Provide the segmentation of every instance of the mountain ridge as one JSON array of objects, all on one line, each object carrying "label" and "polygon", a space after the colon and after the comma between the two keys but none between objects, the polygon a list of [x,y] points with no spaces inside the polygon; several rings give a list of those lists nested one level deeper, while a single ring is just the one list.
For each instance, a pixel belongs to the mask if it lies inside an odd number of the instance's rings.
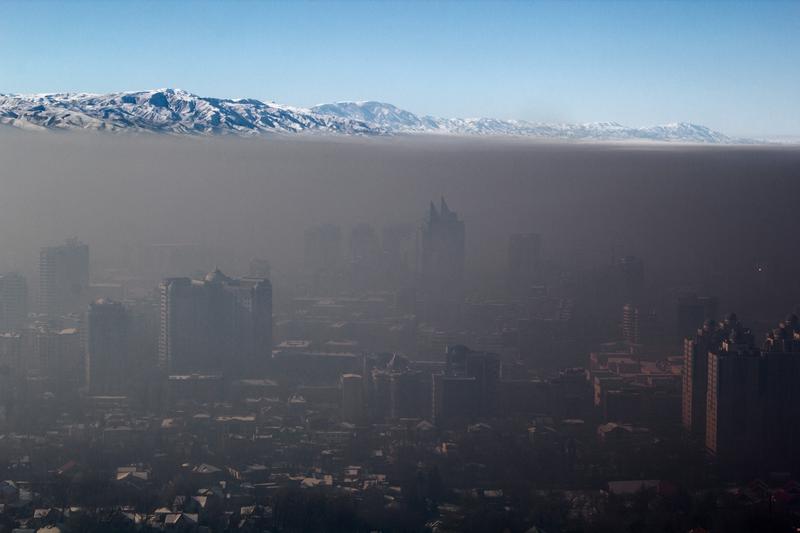
[{"label": "mountain ridge", "polygon": [[153,132],[181,135],[222,135],[253,136],[275,134],[325,134],[358,136],[427,134],[473,136],[502,136],[559,140],[592,141],[643,141],[712,144],[729,144],[754,142],[730,137],[701,125],[684,122],[645,127],[628,127],[613,121],[579,124],[557,124],[487,118],[440,118],[427,115],[421,116],[387,103],[375,101],[347,101],[323,104],[307,108],[270,103],[250,98],[231,99],[227,98],[202,97],[180,89],[163,88],[154,90],[108,93],[78,93],[0,94],[0,123],[20,128],[35,129]]}]

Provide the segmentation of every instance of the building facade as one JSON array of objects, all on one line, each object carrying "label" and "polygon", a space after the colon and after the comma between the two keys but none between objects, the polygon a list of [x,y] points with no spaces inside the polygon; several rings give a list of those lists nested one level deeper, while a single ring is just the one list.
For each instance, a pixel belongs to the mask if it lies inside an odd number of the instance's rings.
[{"label": "building facade", "polygon": [[163,281],[159,286],[161,320],[159,338],[159,367],[171,374],[181,373],[208,372],[230,375],[244,374],[262,369],[272,355],[272,288],[269,280],[261,278],[229,278],[216,269],[200,281],[187,278],[170,278]]},{"label": "building facade", "polygon": [[9,274],[0,275],[0,333],[14,331],[16,331],[26,323],[28,312],[28,288],[26,278],[18,273],[14,272]]},{"label": "building facade", "polygon": [[89,247],[75,239],[68,239],[63,245],[43,247],[40,252],[39,272],[40,280],[40,311],[52,320],[67,314],[83,311],[86,304],[86,292],[89,285]]}]

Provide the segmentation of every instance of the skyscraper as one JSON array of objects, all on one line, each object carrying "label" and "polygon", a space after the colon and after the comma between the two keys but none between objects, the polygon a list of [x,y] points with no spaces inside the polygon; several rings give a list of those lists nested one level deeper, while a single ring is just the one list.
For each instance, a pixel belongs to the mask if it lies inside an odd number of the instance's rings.
[{"label": "skyscraper", "polygon": [[104,394],[108,395],[123,394],[128,390],[135,363],[132,359],[131,340],[131,316],[122,303],[110,300],[100,299],[90,305],[87,318],[88,326],[86,348],[86,381],[92,394]]},{"label": "skyscraper", "polygon": [[624,341],[633,344],[638,344],[641,342],[640,335],[640,309],[632,304],[627,304],[623,306],[622,327],[622,336]]},{"label": "skyscraper", "polygon": [[762,416],[761,387],[761,371],[762,359],[759,352],[755,347],[752,334],[739,323],[736,316],[732,314],[725,321],[726,336],[718,349],[712,349],[708,354],[708,384],[706,408],[706,426],[705,441],[707,450],[724,463],[742,468],[753,463],[759,459]]},{"label": "skyscraper", "polygon": [[434,421],[438,424],[446,423],[450,420],[492,414],[497,406],[498,387],[502,367],[499,355],[487,352],[474,351],[463,345],[447,346],[446,357],[446,367],[444,373],[434,375],[432,396]]},{"label": "skyscraper", "polygon": [[18,273],[14,272],[9,274],[0,275],[0,333],[12,331],[16,330],[22,326],[27,318],[28,310],[28,289],[25,277]]},{"label": "skyscraper", "polygon": [[762,438],[764,445],[763,455],[766,465],[772,469],[795,471],[800,465],[797,451],[800,446],[800,384],[800,320],[793,313],[769,333],[762,349],[763,363],[762,367],[763,399],[763,415]]},{"label": "skyscraper", "polygon": [[365,409],[363,389],[363,380],[361,375],[355,374],[342,374],[341,379],[342,405],[342,419],[347,422],[354,423],[363,423],[365,415]]},{"label": "skyscraper", "polygon": [[694,336],[684,339],[684,359],[682,397],[682,422],[685,429],[692,434],[698,437],[704,438],[706,427],[706,410],[708,375],[708,355],[710,350],[717,350],[726,333],[719,328],[717,324],[711,320],[707,320]]},{"label": "skyscraper", "polygon": [[211,372],[236,375],[261,370],[271,356],[272,338],[272,288],[269,280],[261,278],[229,278],[217,269],[200,280],[185,278],[169,278],[160,283],[161,319],[159,346],[159,363],[162,369],[171,373]]},{"label": "skyscraper", "polygon": [[51,319],[55,319],[66,314],[83,310],[85,304],[86,290],[89,284],[89,247],[75,239],[68,239],[63,245],[43,247],[40,252],[39,272],[40,278],[40,310]]},{"label": "skyscraper", "polygon": [[439,209],[431,202],[428,215],[421,229],[421,261],[420,268],[422,288],[425,293],[428,309],[429,318],[440,321],[453,319],[454,311],[452,305],[460,302],[463,297],[463,291],[465,260],[465,225],[455,212],[449,209],[443,197]]}]

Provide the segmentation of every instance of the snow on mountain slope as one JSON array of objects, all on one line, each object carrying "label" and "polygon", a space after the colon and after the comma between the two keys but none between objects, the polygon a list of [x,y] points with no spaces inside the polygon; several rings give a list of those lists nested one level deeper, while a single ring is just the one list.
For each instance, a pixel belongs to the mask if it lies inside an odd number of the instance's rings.
[{"label": "snow on mountain slope", "polygon": [[322,104],[308,109],[266,103],[253,99],[225,99],[202,97],[181,90],[160,89],[148,91],[103,94],[71,93],[28,95],[0,95],[0,123],[22,128],[43,129],[85,129],[118,132],[123,131],[141,131],[177,134],[208,135],[256,135],[274,133],[318,133],[351,135],[430,134],[477,136],[507,136],[549,139],[594,141],[658,141],[719,144],[741,142],[699,125],[683,123],[637,128],[628,127],[614,122],[579,124],[551,124],[487,118],[453,119],[417,115],[390,104],[372,101]]},{"label": "snow on mountain slope", "polygon": [[255,100],[235,100],[199,97],[181,90],[162,89],[150,91],[98,95],[90,94],[0,95],[0,122],[22,127],[29,126],[53,129],[85,129],[115,131],[132,130],[184,134],[235,134],[242,135],[266,133],[319,132],[354,134],[376,133],[370,126],[362,122],[312,113],[306,110],[268,104]]},{"label": "snow on mountain slope", "polygon": [[415,115],[391,104],[370,101],[366,102],[341,102],[311,107],[312,112],[340,118],[347,118],[364,121],[395,133],[437,133],[461,135],[498,135],[532,137],[547,139],[599,140],[617,141],[623,140],[644,140],[701,143],[731,143],[735,140],[704,126],[687,123],[680,123],[639,128],[627,127],[615,122],[576,124],[557,124],[537,123],[515,120],[501,120],[489,118],[451,119]]}]

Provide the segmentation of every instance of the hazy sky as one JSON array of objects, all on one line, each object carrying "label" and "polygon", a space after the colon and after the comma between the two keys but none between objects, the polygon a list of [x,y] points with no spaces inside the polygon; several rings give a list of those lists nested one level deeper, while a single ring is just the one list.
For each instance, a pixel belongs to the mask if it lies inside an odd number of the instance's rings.
[{"label": "hazy sky", "polygon": [[7,1],[0,3],[0,92],[109,91],[175,86],[206,96],[251,97],[304,106],[328,101],[373,99],[388,101],[415,112],[445,116],[479,116],[577,122],[614,120],[631,126],[690,120],[735,135],[800,135],[800,2],[547,3],[543,2],[450,3],[324,2],[315,3],[227,2],[81,2]]}]

